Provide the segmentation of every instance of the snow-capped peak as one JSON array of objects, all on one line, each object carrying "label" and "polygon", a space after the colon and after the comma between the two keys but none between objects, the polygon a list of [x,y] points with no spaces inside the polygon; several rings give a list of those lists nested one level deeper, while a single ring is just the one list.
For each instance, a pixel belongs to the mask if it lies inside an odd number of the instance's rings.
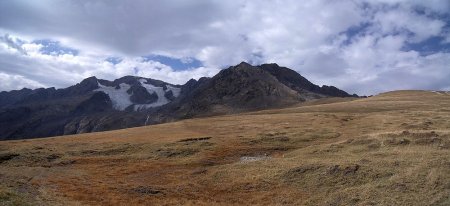
[{"label": "snow-capped peak", "polygon": [[97,82],[99,88],[93,91],[100,91],[106,93],[110,98],[112,102],[114,109],[124,111],[128,106],[134,105],[134,110],[137,111],[144,109],[152,108],[161,106],[170,103],[170,100],[165,96],[167,92],[171,91],[173,96],[177,98],[180,94],[181,90],[182,89],[177,87],[167,84],[165,89],[162,87],[158,87],[148,82],[147,79],[142,78],[138,80],[141,86],[145,88],[149,94],[156,94],[157,98],[155,102],[148,104],[137,104],[131,101],[130,97],[133,95],[133,92],[129,93],[127,92],[131,87],[131,85],[124,83],[119,84],[120,89],[113,86],[107,86],[103,85],[99,82]]}]

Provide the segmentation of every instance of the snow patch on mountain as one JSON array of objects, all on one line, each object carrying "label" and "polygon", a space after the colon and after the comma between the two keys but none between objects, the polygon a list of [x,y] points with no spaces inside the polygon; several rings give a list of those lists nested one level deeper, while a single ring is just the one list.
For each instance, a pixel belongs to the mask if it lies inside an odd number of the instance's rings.
[{"label": "snow patch on mountain", "polygon": [[130,89],[130,85],[123,83],[119,85],[119,89],[114,88],[116,87],[111,87],[103,85],[98,82],[98,84],[99,88],[94,90],[95,91],[100,91],[106,93],[110,98],[112,102],[113,108],[119,110],[124,110],[129,106],[133,104],[130,99],[131,94],[126,93],[128,92],[126,91]]},{"label": "snow patch on mountain", "polygon": [[174,87],[170,85],[167,85],[167,90],[165,91],[172,91],[172,93],[174,97],[178,97],[179,96],[181,92],[181,88]]},{"label": "snow patch on mountain", "polygon": [[147,80],[145,79],[139,79],[139,81],[144,88],[151,94],[156,93],[156,94],[158,97],[157,101],[153,103],[149,104],[136,104],[134,108],[136,111],[144,109],[152,108],[161,106],[166,104],[170,102],[164,95],[165,95],[165,91],[163,87],[157,87],[151,84],[147,84]]},{"label": "snow patch on mountain", "polygon": [[127,92],[131,87],[130,85],[123,83],[119,84],[120,88],[116,89],[116,87],[111,87],[103,85],[98,82],[97,81],[99,88],[93,91],[100,91],[106,93],[110,98],[112,102],[114,109],[123,111],[124,110],[131,105],[134,105],[133,109],[136,111],[152,108],[158,107],[166,104],[171,101],[165,97],[166,92],[171,91],[174,97],[179,97],[181,90],[181,88],[175,87],[170,85],[166,85],[166,89],[163,87],[158,87],[154,85],[148,83],[146,79],[139,79],[141,86],[145,88],[149,94],[156,94],[158,98],[156,102],[149,104],[136,104],[131,101],[130,98],[132,95]]}]

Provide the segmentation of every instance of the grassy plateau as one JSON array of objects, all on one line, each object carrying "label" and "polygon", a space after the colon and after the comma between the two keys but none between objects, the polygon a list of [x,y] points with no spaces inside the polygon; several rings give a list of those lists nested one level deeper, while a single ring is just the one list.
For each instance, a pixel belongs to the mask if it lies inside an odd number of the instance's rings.
[{"label": "grassy plateau", "polygon": [[0,142],[0,205],[450,205],[450,93],[426,91],[394,91],[363,99],[347,98],[329,98],[305,103],[286,108],[231,115],[192,119],[157,125],[105,132],[37,139]]}]

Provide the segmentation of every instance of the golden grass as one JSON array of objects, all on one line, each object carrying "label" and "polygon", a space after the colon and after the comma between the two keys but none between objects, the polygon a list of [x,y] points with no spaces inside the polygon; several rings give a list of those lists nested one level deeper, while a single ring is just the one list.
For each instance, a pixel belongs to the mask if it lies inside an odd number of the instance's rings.
[{"label": "golden grass", "polygon": [[[450,205],[450,95],[424,91],[395,91],[364,99],[348,99],[336,98],[301,104],[288,108],[261,111],[243,114],[194,119],[152,126],[97,133],[39,139],[0,142],[0,156],[9,157],[0,164],[0,185],[15,194],[19,192],[30,204],[65,205],[384,205]],[[255,157],[256,161],[241,161],[241,157]]]}]

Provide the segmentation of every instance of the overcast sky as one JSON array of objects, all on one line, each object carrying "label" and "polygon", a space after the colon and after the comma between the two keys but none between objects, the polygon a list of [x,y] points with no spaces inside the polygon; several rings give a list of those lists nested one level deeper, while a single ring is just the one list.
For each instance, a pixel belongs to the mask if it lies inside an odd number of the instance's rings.
[{"label": "overcast sky", "polygon": [[274,63],[294,69],[314,83],[333,85],[352,93],[367,95],[391,90],[410,89],[450,90],[450,0],[313,0],[309,1],[287,0],[146,0],[125,1],[111,0],[41,0],[37,1],[23,0],[0,0],[0,91],[24,88],[51,87],[60,88],[70,86],[90,76],[111,80],[127,75],[134,75],[163,80],[171,83],[182,84],[192,78],[215,75],[220,69],[246,61],[252,64]]}]

